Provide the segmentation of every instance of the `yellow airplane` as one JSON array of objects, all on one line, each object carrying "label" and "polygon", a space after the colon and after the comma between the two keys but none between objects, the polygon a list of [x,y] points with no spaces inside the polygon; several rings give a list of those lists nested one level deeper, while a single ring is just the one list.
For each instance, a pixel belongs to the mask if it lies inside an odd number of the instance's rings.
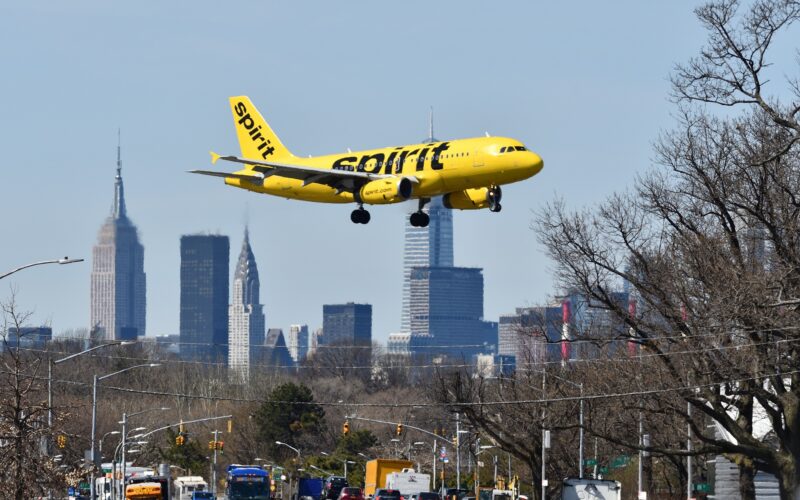
[{"label": "yellow airplane", "polygon": [[367,224],[371,215],[363,208],[364,204],[378,205],[403,202],[410,199],[418,199],[419,209],[410,216],[412,226],[423,227],[429,225],[429,216],[422,210],[432,197],[443,195],[443,204],[450,209],[489,209],[495,213],[501,210],[501,185],[521,181],[538,173],[543,167],[543,160],[514,138],[484,137],[418,144],[306,158],[294,156],[281,142],[247,96],[229,98],[242,156],[221,156],[211,151],[212,164],[221,160],[242,164],[245,168],[232,173],[192,169],[191,173],[222,177],[226,184],[255,192],[308,201],[328,203],[357,203],[358,207],[350,214],[353,223]]}]

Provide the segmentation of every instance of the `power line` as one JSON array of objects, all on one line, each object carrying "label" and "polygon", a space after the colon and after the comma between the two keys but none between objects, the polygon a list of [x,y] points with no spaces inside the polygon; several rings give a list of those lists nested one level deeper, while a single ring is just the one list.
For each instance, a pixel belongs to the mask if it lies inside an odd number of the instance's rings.
[{"label": "power line", "polygon": [[[203,395],[164,391],[159,391],[127,388],[114,386],[102,386],[104,390],[111,390],[119,392],[164,397],[173,397],[213,401],[247,402],[252,403],[315,405],[333,407],[367,407],[400,408],[410,407],[493,406],[531,405],[586,400],[637,397],[671,392],[692,391],[697,389],[718,387],[722,383],[736,383],[761,380],[765,377],[761,376],[747,377],[706,384],[696,384],[623,392],[566,396],[555,398],[540,398],[536,399],[458,402],[442,403],[438,402],[394,403],[364,403],[335,401],[337,402],[318,402],[278,401],[261,399]],[[61,382],[88,387],[89,383],[66,380],[54,380],[54,382]],[[800,373],[800,369],[782,373],[781,377]],[[46,381],[46,377],[36,376],[30,378]],[[9,371],[0,371],[0,373],[13,374]]]},{"label": "power line", "polygon": [[[743,344],[733,344],[725,346],[715,346],[657,353],[639,354],[632,356],[625,356],[614,358],[597,356],[593,358],[570,359],[566,362],[571,365],[584,364],[614,364],[635,362],[640,364],[642,360],[653,358],[660,358],[732,350],[737,350],[775,344],[776,345],[800,342],[800,338],[794,339],[785,339]],[[338,365],[334,366],[300,365],[276,365],[265,363],[249,364],[253,368],[265,368],[279,370],[370,370],[375,369],[375,365]],[[383,366],[383,368],[388,369],[470,368],[476,366],[471,363],[431,363],[412,365],[408,364]],[[160,363],[169,364],[199,365],[225,368],[229,366],[227,362],[221,362],[160,358],[156,358]],[[515,371],[537,371],[529,367],[536,367],[562,365],[565,361],[559,360],[541,361],[515,361]],[[113,355],[89,354],[87,358],[115,359],[133,361],[151,361],[155,358]],[[20,347],[19,350],[49,354],[69,354],[71,351],[52,351],[44,349],[24,348]],[[389,354],[390,359],[394,356],[401,357],[405,355],[395,355]],[[647,349],[646,345],[639,344],[643,349]]]}]

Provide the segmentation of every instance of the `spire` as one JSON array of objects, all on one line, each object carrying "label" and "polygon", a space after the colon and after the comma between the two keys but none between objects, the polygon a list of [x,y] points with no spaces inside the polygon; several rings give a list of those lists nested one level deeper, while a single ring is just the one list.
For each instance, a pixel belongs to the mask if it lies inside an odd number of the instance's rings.
[{"label": "spire", "polygon": [[431,106],[429,116],[429,134],[427,138],[421,142],[426,143],[433,143],[438,141],[434,136],[434,129],[433,110],[433,106]]},{"label": "spire", "polygon": [[247,305],[255,305],[259,303],[259,280],[257,267],[250,243],[249,238],[249,229],[246,225],[244,235],[244,239],[234,275],[234,287],[241,286],[241,303]]},{"label": "spire", "polygon": [[126,218],[126,212],[124,198],[124,191],[121,173],[121,133],[119,128],[118,131],[117,163],[115,183],[114,203],[112,209],[112,218],[117,219]]},{"label": "spire", "polygon": [[430,107],[429,124],[429,139],[432,143],[435,139],[434,138],[434,134],[433,113],[433,106]]}]

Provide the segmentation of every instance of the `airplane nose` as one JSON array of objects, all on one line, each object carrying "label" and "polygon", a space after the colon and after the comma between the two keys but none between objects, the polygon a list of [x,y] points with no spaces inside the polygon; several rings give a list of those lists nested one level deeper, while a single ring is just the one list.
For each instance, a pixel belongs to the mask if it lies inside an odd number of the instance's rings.
[{"label": "airplane nose", "polygon": [[541,157],[537,154],[529,151],[529,157],[528,167],[531,173],[530,174],[531,176],[536,174],[540,172],[543,168],[543,161]]}]

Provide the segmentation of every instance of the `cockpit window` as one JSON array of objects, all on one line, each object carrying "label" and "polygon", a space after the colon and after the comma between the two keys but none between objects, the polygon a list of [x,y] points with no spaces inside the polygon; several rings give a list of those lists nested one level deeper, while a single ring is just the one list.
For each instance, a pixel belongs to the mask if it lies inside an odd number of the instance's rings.
[{"label": "cockpit window", "polygon": [[502,147],[500,150],[500,154],[505,153],[508,148],[506,147]]},{"label": "cockpit window", "polygon": [[516,146],[516,150],[519,151],[526,151],[526,148],[523,146]]}]

